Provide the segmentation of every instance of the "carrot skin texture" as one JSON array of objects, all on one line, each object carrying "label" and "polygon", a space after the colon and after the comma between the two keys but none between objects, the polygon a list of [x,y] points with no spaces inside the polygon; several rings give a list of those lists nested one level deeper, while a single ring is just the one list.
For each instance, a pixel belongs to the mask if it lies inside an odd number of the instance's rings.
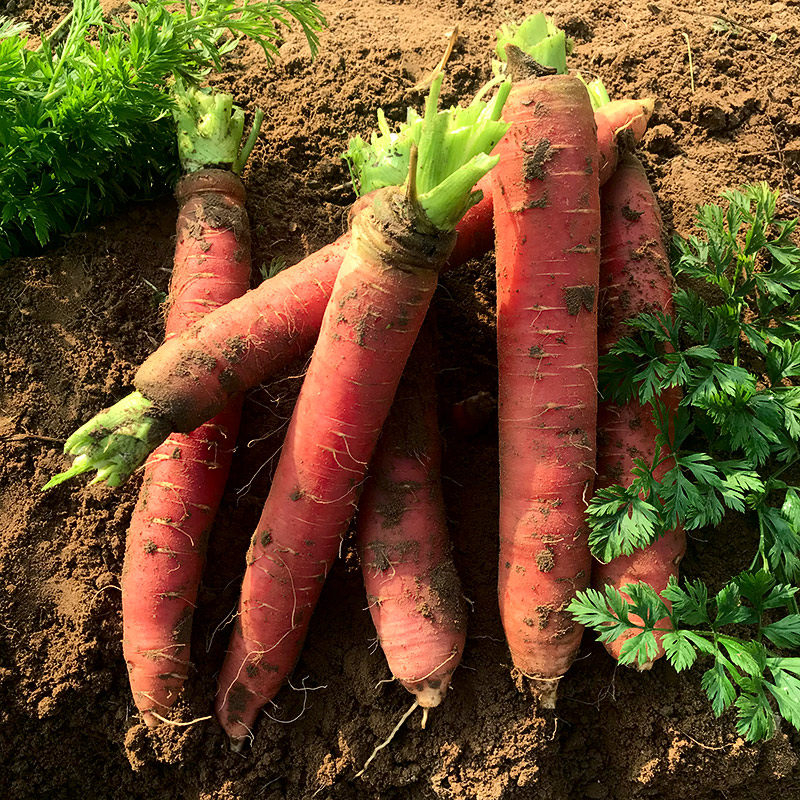
[{"label": "carrot skin texture", "polygon": [[643,137],[648,123],[653,111],[653,101],[649,99],[644,100],[622,99],[613,101],[595,111],[595,119],[597,123],[600,171],[599,180],[601,188],[610,179],[616,170],[621,152],[632,150]]},{"label": "carrot skin texture", "polygon": [[[160,723],[152,712],[162,715],[176,702],[188,673],[192,614],[203,567],[208,534],[224,490],[239,425],[242,397],[236,395],[219,415],[187,435],[173,434],[152,453],[145,466],[143,484],[128,531],[122,580],[123,648],[134,700],[149,727]],[[244,206],[245,194],[240,179],[224,170],[202,170],[181,179],[176,190],[179,208],[175,254],[165,335],[169,340],[202,316],[247,291],[250,278],[249,234]]]},{"label": "carrot skin texture", "polygon": [[580,82],[565,75],[515,83],[503,112],[511,127],[495,152],[501,157],[492,173],[496,238],[499,384],[498,403],[500,454],[500,549],[498,589],[501,618],[516,669],[532,679],[544,705],[554,704],[556,684],[575,658],[583,631],[566,609],[575,592],[588,586],[591,565],[584,514],[594,475],[597,391],[597,295],[600,235],[597,135],[588,95]]},{"label": "carrot skin texture", "polygon": [[[671,315],[674,283],[662,237],[662,224],[657,201],[641,164],[632,154],[626,154],[621,159],[615,175],[601,192],[602,231],[601,245],[599,353],[606,354],[621,336],[630,334],[624,320],[644,312],[660,311]],[[596,489],[629,481],[636,457],[650,464],[654,457],[657,432],[650,409],[632,401],[623,406],[601,401],[598,412],[598,451]],[[619,590],[626,585],[644,581],[661,593],[672,575],[677,577],[679,564],[685,552],[686,540],[683,528],[679,526],[666,533],[646,548],[603,564],[593,564],[593,582],[598,589],[609,583]],[[670,416],[676,414],[680,398],[678,392],[670,391],[661,396]],[[630,633],[604,645],[611,655],[618,660],[622,645]],[[668,458],[654,472],[659,480],[675,463]],[[657,622],[657,627],[669,627],[669,618]],[[658,636],[659,652],[656,658],[664,654]],[[644,670],[652,665],[651,661],[638,667]]]},{"label": "carrot skin texture", "polygon": [[138,370],[134,381],[136,388],[163,410],[180,431],[192,430],[216,413],[232,394],[257,385],[312,347],[319,333],[323,313],[350,241],[349,233],[232,301],[180,336],[164,344],[147,359]]},{"label": "carrot skin texture", "polygon": [[[237,621],[219,679],[216,715],[234,743],[249,737],[259,709],[274,696],[296,663],[314,607],[352,516],[363,479],[405,365],[435,289],[438,270],[452,246],[453,237],[446,237],[448,248],[435,263],[420,267],[380,256],[375,240],[377,203],[354,220],[352,243],[339,270],[330,300],[326,308],[318,340],[293,413],[267,501],[248,552]],[[392,253],[392,244],[387,242],[379,250]]]},{"label": "carrot skin texture", "polygon": [[435,347],[432,322],[425,323],[409,360],[370,467],[369,476],[359,503],[357,540],[369,609],[386,659],[393,676],[426,707],[435,707],[442,701],[464,649],[466,633],[466,610],[460,583],[454,564],[447,528],[441,482],[441,444],[438,421],[434,371]]},{"label": "carrot skin texture", "polygon": [[[312,254],[191,328],[183,335],[164,344],[143,363],[135,378],[135,387],[158,406],[179,431],[190,431],[220,411],[231,394],[257,385],[312,347],[318,334],[323,313],[349,242],[349,234],[345,234],[333,243]],[[485,178],[476,186],[484,192],[484,198],[466,214],[457,227],[458,239],[448,262],[449,267],[456,267],[473,257],[489,251],[494,245],[491,181]],[[647,114],[642,117],[641,108],[646,101],[615,101],[594,113],[604,137],[598,144],[608,164],[616,157],[616,142],[612,134],[627,122],[615,109],[625,106],[646,123]],[[644,125],[630,126],[639,139],[643,133]],[[599,120],[611,112],[615,114],[613,122]]]}]

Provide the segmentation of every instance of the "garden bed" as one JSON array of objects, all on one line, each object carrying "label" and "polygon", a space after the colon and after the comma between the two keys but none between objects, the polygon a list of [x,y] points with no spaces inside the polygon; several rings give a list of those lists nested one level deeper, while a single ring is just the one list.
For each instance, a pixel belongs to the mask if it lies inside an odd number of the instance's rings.
[{"label": "garden bed", "polygon": [[[125,533],[138,488],[136,479],[120,490],[69,484],[43,495],[38,488],[65,464],[60,443],[78,424],[128,391],[135,368],[163,337],[159,290],[166,290],[173,247],[175,203],[168,199],[132,206],[122,215],[32,257],[0,264],[0,781],[5,797],[197,799],[406,798],[677,800],[691,791],[695,800],[743,800],[800,795],[800,738],[788,727],[764,745],[746,744],[735,732],[731,713],[715,720],[695,671],[679,676],[663,661],[643,675],[616,666],[590,634],[562,686],[556,712],[539,712],[514,683],[497,610],[497,439],[494,425],[467,438],[449,428],[448,408],[479,391],[496,392],[493,258],[489,255],[444,276],[435,300],[443,346],[439,384],[445,445],[443,476],[456,560],[471,608],[466,652],[446,702],[432,713],[426,731],[410,725],[376,759],[361,779],[353,776],[409,705],[409,695],[390,676],[374,637],[352,541],[327,582],[295,675],[260,722],[253,749],[244,757],[228,753],[223,733],[213,720],[149,731],[136,719],[122,659],[119,581]],[[641,151],[668,229],[688,234],[696,204],[714,201],[723,189],[764,179],[782,191],[786,211],[796,216],[800,202],[800,2],[739,3],[699,13],[666,3],[631,0],[621,12],[583,0],[545,7],[577,42],[572,63],[586,73],[602,75],[612,97],[655,97],[656,109]],[[343,232],[353,194],[341,155],[350,135],[369,132],[379,105],[392,121],[423,97],[413,86],[437,64],[455,22],[460,30],[442,95],[446,104],[471,95],[489,76],[489,57],[497,24],[533,10],[522,3],[461,0],[391,2],[334,0],[320,4],[330,24],[313,63],[298,32],[288,36],[276,68],[266,70],[260,51],[244,43],[215,85],[234,93],[238,105],[266,109],[263,133],[244,176],[253,228],[254,268],[281,257],[291,264]],[[258,517],[304,365],[298,362],[279,379],[248,394],[236,461],[212,538],[194,625],[195,669],[175,716],[185,721],[208,716],[228,633],[218,627],[235,606],[247,545]],[[744,516],[716,530],[693,531],[681,572],[716,586],[749,563],[757,533]],[[37,2],[23,10],[7,7],[38,30],[50,30],[69,6]]]}]

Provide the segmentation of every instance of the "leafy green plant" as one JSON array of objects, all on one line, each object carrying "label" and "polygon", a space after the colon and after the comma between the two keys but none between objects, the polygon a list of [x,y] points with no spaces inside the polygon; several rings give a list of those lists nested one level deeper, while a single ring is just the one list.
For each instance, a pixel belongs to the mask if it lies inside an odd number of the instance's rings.
[{"label": "leafy green plant", "polygon": [[0,119],[0,259],[48,242],[55,234],[68,233],[87,220],[109,214],[129,197],[145,197],[164,189],[177,175],[178,162],[172,113],[176,102],[170,88],[173,79],[194,86],[213,69],[221,69],[224,57],[247,35],[261,46],[269,63],[276,56],[281,27],[298,21],[314,54],[324,19],[312,0],[284,0],[280,2],[255,2],[231,0],[200,0],[196,3],[177,4],[158,0],[131,4],[131,18],[104,20],[99,0],[75,0],[71,13],[33,49],[22,24],[0,18],[0,101],[5,107]]},{"label": "leafy green plant", "polygon": [[[706,586],[699,582],[681,589],[674,582],[662,596],[674,604],[671,613],[650,587],[627,587],[632,605],[613,590],[582,593],[572,606],[573,613],[609,640],[628,630],[637,634],[625,644],[625,661],[656,647],[654,622],[669,615],[676,633],[663,635],[668,660],[679,670],[691,665],[699,652],[714,657],[714,665],[703,680],[717,714],[736,699],[740,730],[750,738],[761,738],[773,731],[766,712],[772,695],[781,714],[793,725],[800,723],[800,686],[797,682],[800,659],[784,659],[769,653],[761,642],[763,636],[780,648],[800,646],[800,619],[794,597],[800,573],[800,490],[789,481],[800,456],[800,341],[800,249],[791,240],[799,220],[780,220],[776,213],[778,193],[760,184],[725,193],[726,207],[711,204],[699,208],[696,222],[700,234],[674,240],[673,269],[684,285],[674,293],[675,316],[657,312],[641,314],[630,322],[631,330],[601,361],[600,392],[615,402],[650,403],[659,435],[654,462],[636,461],[632,482],[599,490],[589,504],[590,545],[595,556],[605,562],[644,547],[677,524],[689,530],[717,525],[729,511],[749,514],[758,526],[759,540],[749,571],[726,585],[716,597],[716,617],[709,617]],[[718,628],[733,623],[758,626],[753,640],[725,638]],[[678,414],[670,420],[660,396],[678,390],[682,396]],[[781,623],[764,624],[763,613],[783,606],[792,611]],[[772,625],[780,624],[793,632],[781,638]],[[654,478],[655,469],[669,467],[660,481]],[[631,612],[645,620],[644,624],[630,622]],[[696,625],[708,626],[704,633],[689,630]]]},{"label": "leafy green plant", "polygon": [[[692,667],[700,657],[712,661],[702,676],[702,685],[709,697],[714,713],[718,716],[734,705],[737,713],[737,731],[750,741],[771,737],[775,733],[776,723],[772,705],[774,701],[781,716],[796,728],[800,728],[800,658],[780,656],[767,643],[779,649],[800,647],[800,621],[795,598],[799,587],[780,584],[766,571],[741,573],[712,598],[703,581],[688,581],[683,589],[672,579],[660,598],[653,588],[643,583],[625,586],[626,600],[615,587],[607,586],[604,592],[588,589],[572,602],[571,610],[578,621],[599,631],[601,641],[611,641],[624,634],[629,635],[622,648],[620,663],[628,664],[654,657],[658,651],[656,634],[660,635],[666,658],[678,672]],[[755,634],[749,638],[733,635],[727,629],[735,625],[755,626]],[[790,611],[768,622],[769,614],[781,610]],[[662,618],[670,618],[670,627],[655,627]]]}]

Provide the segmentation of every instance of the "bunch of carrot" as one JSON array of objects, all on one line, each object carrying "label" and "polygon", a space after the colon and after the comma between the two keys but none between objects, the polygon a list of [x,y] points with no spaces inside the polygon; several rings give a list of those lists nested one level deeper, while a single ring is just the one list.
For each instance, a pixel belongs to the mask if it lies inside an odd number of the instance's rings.
[{"label": "bunch of carrot", "polygon": [[[593,487],[617,482],[639,456],[649,460],[655,448],[655,430],[644,408],[597,403],[597,357],[623,335],[626,319],[651,306],[669,310],[671,278],[660,234],[658,206],[642,167],[627,149],[643,136],[653,101],[609,101],[601,85],[566,74],[567,37],[540,13],[500,32],[497,54],[508,64],[492,101],[478,96],[467,108],[437,109],[442,75],[436,75],[422,116],[412,112],[396,132],[379,113],[378,131],[369,142],[354,138],[346,155],[361,198],[347,235],[246,293],[246,271],[226,278],[213,299],[207,282],[192,300],[189,280],[180,295],[205,315],[190,324],[170,318],[167,341],[139,368],[135,392],[86,424],[68,440],[65,451],[77,457],[71,469],[47,485],[93,469],[113,486],[123,482],[162,441],[150,460],[126,555],[129,618],[148,615],[150,632],[137,641],[126,631],[126,651],[137,705],[150,725],[173,703],[186,676],[190,616],[207,516],[219,501],[242,392],[262,382],[290,360],[315,346],[261,519],[252,538],[229,650],[219,678],[216,713],[237,749],[250,738],[259,709],[275,695],[297,660],[320,589],[358,504],[358,542],[371,614],[393,673],[425,709],[440,704],[464,648],[465,608],[449,549],[439,479],[440,453],[433,372],[434,346],[428,324],[417,341],[440,270],[487,250],[496,238],[501,500],[499,590],[500,612],[514,663],[546,707],[554,705],[558,683],[576,656],[582,631],[566,609],[573,597],[593,579],[584,511]],[[182,183],[175,284],[180,284],[178,263],[246,267],[247,247],[241,188],[236,179],[216,177]],[[618,586],[644,580],[661,590],[683,553],[682,531],[673,531],[646,550],[593,569],[595,582]],[[189,501],[180,480],[159,474],[173,461],[187,486],[203,483]],[[216,482],[203,473],[219,469]],[[608,647],[618,657],[621,641]]]}]

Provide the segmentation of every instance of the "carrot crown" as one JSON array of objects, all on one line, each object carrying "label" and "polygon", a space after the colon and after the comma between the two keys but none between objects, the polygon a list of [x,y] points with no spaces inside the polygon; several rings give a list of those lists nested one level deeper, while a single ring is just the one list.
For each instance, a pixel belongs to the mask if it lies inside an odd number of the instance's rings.
[{"label": "carrot crown", "polygon": [[543,13],[539,12],[528,16],[520,23],[503,24],[498,30],[496,51],[499,59],[504,62],[507,60],[506,47],[510,45],[514,46],[544,67],[555,69],[558,74],[566,73],[566,56],[573,48],[573,41]]},{"label": "carrot crown", "polygon": [[153,404],[138,392],[133,392],[114,405],[92,418],[68,438],[64,447],[65,454],[77,456],[69,469],[53,477],[43,486],[43,490],[54,487],[75,476],[93,470],[98,470],[91,484],[106,480],[110,486],[119,486],[171,432],[171,424],[153,412]]},{"label": "carrot crown", "polygon": [[468,106],[438,110],[438,103],[443,77],[441,73],[434,79],[427,99],[423,116],[409,108],[406,120],[394,133],[390,128],[382,111],[378,111],[378,132],[373,133],[368,143],[358,136],[351,139],[344,157],[348,164],[356,193],[362,195],[380,188],[403,185],[408,180],[411,149],[416,145],[418,157],[415,173],[417,200],[432,224],[441,230],[452,230],[467,210],[482,198],[481,191],[473,191],[473,185],[497,163],[497,158],[488,155],[509,127],[500,119],[503,106],[510,90],[510,83],[503,80],[493,100],[484,103],[482,96],[496,81],[484,88]]},{"label": "carrot crown", "polygon": [[233,105],[233,98],[231,94],[218,93],[192,87],[186,88],[177,83],[174,89],[176,104],[174,115],[177,127],[178,150],[183,172],[188,173],[210,167],[217,167],[240,173],[255,143],[263,118],[263,111],[256,109],[252,128],[244,145],[240,148],[244,127],[244,111]]}]

